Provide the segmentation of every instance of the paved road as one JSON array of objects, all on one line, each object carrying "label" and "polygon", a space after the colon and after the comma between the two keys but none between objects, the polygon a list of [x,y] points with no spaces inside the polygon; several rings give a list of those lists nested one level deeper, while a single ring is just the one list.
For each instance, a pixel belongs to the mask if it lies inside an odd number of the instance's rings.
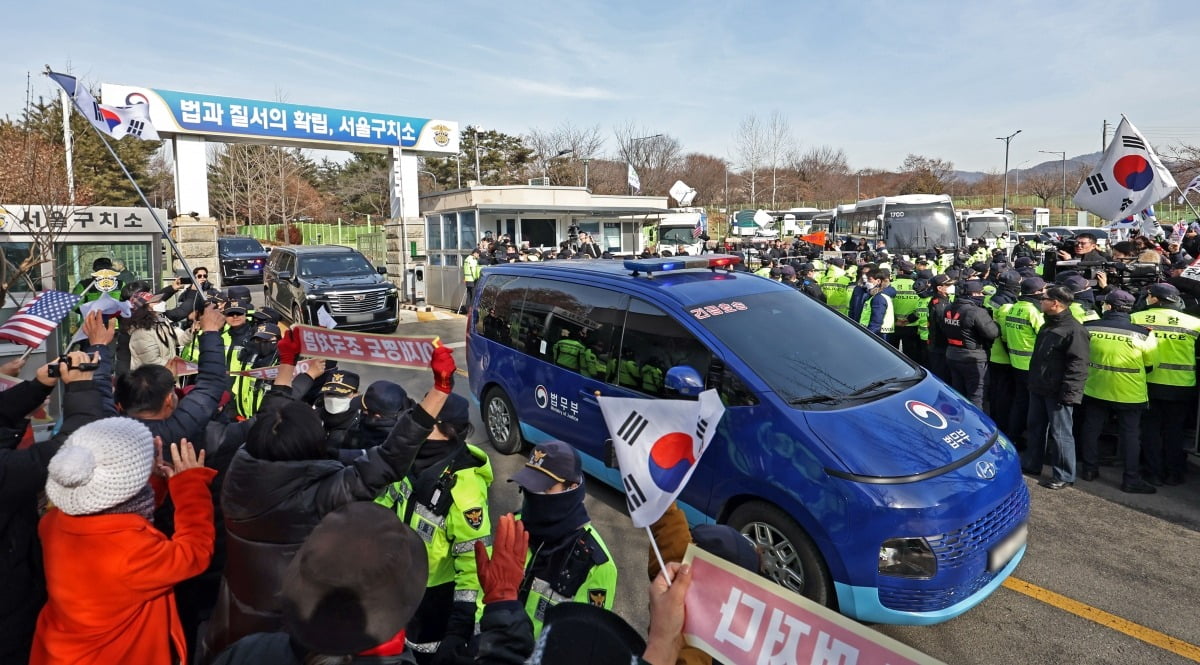
[{"label": "paved road", "polygon": [[[1200,558],[1200,472],[1194,473],[1188,486],[1163,488],[1154,496],[1131,496],[1118,491],[1120,468],[1104,468],[1100,480],[1055,493],[1030,482],[1032,505],[1028,553],[1010,582],[975,609],[950,622],[934,627],[874,626],[879,630],[949,664],[990,664],[1004,662],[1028,664],[1091,663],[1119,664],[1182,663],[1200,660],[1200,587],[1196,563]],[[625,514],[623,497],[614,490],[595,483],[588,486],[587,508],[616,557],[620,572],[616,611],[642,631],[647,623],[645,570],[648,544],[643,530],[634,529]],[[470,440],[489,451],[497,474],[492,491],[493,515],[519,507],[519,496],[507,479],[523,464],[523,457],[500,455],[488,447],[477,410],[472,416],[476,431]],[[465,332],[463,318],[444,314],[430,315],[408,312],[398,335],[441,335],[443,342],[459,349]],[[383,377],[402,383],[417,398],[432,384],[428,372],[359,366],[364,385]],[[461,376],[455,391],[469,397],[465,378]],[[465,353],[457,352],[459,365],[465,365]]]}]

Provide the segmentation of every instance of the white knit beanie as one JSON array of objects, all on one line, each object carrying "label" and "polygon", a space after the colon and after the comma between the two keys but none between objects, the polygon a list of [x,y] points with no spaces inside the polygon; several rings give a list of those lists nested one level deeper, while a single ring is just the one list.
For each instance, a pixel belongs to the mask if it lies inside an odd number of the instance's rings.
[{"label": "white knit beanie", "polygon": [[153,435],[145,425],[130,418],[112,417],[87,424],[72,434],[49,462],[46,493],[53,505],[70,515],[90,515],[109,509],[135,496],[149,481],[155,456]]}]

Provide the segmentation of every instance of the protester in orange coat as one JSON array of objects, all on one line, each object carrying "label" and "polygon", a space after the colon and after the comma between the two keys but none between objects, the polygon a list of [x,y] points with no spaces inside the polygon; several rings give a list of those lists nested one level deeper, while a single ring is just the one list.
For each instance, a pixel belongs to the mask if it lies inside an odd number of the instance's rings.
[{"label": "protester in orange coat", "polygon": [[[156,441],[146,426],[133,419],[118,417],[95,421],[76,431],[50,461],[46,492],[53,506],[39,524],[47,579],[48,601],[39,615],[30,663],[34,665],[71,664],[165,665],[188,662],[186,644],[176,608],[173,586],[205,570],[214,548],[213,504],[208,486],[217,471],[203,467],[204,451],[197,457],[190,443],[171,444],[172,468],[156,459]],[[166,483],[175,506],[175,532],[172,539],[155,529],[151,521],[157,498],[149,482],[152,470]]]}]

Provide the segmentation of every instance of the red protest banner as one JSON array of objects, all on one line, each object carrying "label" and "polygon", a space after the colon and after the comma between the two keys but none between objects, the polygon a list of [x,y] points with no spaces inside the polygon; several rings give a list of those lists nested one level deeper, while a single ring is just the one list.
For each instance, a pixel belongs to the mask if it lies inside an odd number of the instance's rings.
[{"label": "red protest banner", "polygon": [[693,568],[693,582],[685,598],[686,616],[684,635],[689,644],[730,665],[755,665],[759,663],[837,663],[841,665],[934,665],[940,662],[890,638],[700,549],[690,544],[683,560]]},{"label": "red protest banner", "polygon": [[435,336],[400,337],[342,331],[302,325],[293,327],[300,335],[302,356],[395,367],[427,367],[432,357],[433,350],[439,338]]},{"label": "red protest banner", "polygon": [[176,377],[194,375],[198,373],[198,364],[187,361],[180,357],[174,356],[167,362],[166,366]]}]

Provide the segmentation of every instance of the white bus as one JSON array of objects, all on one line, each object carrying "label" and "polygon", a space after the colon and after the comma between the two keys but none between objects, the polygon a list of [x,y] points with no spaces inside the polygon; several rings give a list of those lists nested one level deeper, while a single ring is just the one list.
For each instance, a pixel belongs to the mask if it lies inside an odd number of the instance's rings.
[{"label": "white bus", "polygon": [[888,250],[894,253],[910,253],[934,248],[957,249],[963,245],[951,198],[946,195],[917,194],[875,198],[857,202],[851,211],[842,213],[840,207],[836,222],[838,237],[849,235],[854,238],[865,238],[872,244],[883,239]]},{"label": "white bus", "polygon": [[1008,249],[1009,242],[1014,236],[1013,220],[1010,213],[1006,214],[992,210],[982,210],[980,211],[966,211],[961,217],[964,236],[968,242],[976,242],[989,248],[1001,248]]}]

